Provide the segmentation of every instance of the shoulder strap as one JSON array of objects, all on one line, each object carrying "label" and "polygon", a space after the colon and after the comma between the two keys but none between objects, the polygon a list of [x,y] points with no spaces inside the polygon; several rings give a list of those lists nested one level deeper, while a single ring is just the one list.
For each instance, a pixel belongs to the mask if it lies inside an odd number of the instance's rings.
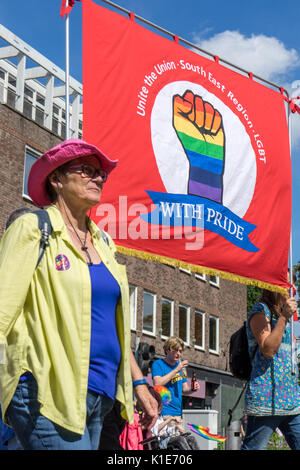
[{"label": "shoulder strap", "polygon": [[45,252],[46,248],[49,244],[49,238],[52,232],[52,227],[49,215],[47,211],[42,209],[40,210],[32,211],[37,215],[38,219],[38,225],[41,232],[41,236],[39,252],[38,260],[36,266],[36,268],[39,264]]},{"label": "shoulder strap", "polygon": [[243,388],[242,389],[233,407],[233,408],[228,410],[229,419],[228,420],[227,427],[229,427],[231,423],[234,410],[235,410],[247,386],[249,381],[246,381]]}]

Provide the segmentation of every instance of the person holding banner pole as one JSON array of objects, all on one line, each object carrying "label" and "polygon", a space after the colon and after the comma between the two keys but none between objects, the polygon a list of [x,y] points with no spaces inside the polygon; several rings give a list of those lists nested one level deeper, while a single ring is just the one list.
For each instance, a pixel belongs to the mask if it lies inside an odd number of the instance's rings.
[{"label": "person holding banner pole", "polygon": [[148,387],[131,351],[130,334],[129,289],[125,266],[119,264],[115,258],[116,248],[111,238],[97,227],[87,214],[92,207],[99,203],[103,185],[117,164],[96,147],[79,139],[72,139],[61,143],[37,159],[31,169],[28,180],[28,193],[38,207],[45,207],[51,221],[52,231],[43,258],[37,266],[41,236],[36,215],[31,213],[23,215],[13,222],[2,237],[0,247],[0,398],[3,420],[13,428],[24,450],[97,450],[103,421],[116,399],[121,403],[122,417],[131,422],[133,418],[133,385],[139,405],[144,411],[144,426],[153,426],[157,418],[157,402],[148,391]]},{"label": "person holding banner pole", "polygon": [[248,420],[246,433],[242,446],[242,450],[264,450],[275,429],[279,428],[283,434],[290,448],[294,450],[300,450],[300,391],[298,381],[298,369],[294,372],[292,366],[291,338],[292,330],[289,320],[292,318],[297,306],[294,298],[280,293],[263,290],[260,300],[249,312],[246,325],[249,349],[249,354],[252,359],[252,367],[251,376],[245,393],[246,409]]}]

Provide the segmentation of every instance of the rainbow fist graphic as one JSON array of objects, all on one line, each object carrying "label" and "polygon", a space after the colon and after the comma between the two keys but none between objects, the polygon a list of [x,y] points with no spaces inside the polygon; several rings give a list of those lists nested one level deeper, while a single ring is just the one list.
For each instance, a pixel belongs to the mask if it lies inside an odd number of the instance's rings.
[{"label": "rainbow fist graphic", "polygon": [[178,95],[173,95],[173,126],[189,161],[190,166],[188,186],[188,194],[200,196],[217,202],[222,203],[224,163],[225,151],[225,138],[224,134],[221,114],[209,103],[204,101],[201,97],[188,90],[182,96]]}]

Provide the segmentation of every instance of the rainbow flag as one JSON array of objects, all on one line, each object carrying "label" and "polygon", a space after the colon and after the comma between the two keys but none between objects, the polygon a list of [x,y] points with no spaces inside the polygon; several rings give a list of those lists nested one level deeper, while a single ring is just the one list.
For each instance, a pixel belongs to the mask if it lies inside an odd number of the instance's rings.
[{"label": "rainbow flag", "polygon": [[190,430],[202,437],[206,439],[215,441],[220,442],[226,442],[224,441],[228,438],[217,434],[213,434],[209,432],[209,428],[198,425],[187,423],[188,426]]},{"label": "rainbow flag", "polygon": [[211,105],[203,101],[199,96],[195,96],[191,91],[187,91],[183,96],[175,95],[173,99],[173,126],[189,161],[190,166],[188,188],[188,194],[201,196],[222,203],[222,196],[225,148],[224,134],[222,124],[222,118],[219,112],[213,109]]}]

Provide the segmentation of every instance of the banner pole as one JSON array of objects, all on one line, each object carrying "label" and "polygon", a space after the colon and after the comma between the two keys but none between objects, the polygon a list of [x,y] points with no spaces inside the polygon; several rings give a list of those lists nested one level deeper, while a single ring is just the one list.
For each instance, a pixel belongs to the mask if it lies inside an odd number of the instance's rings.
[{"label": "banner pole", "polygon": [[[294,325],[294,321],[293,314],[290,318],[291,340],[290,338],[291,346],[291,369],[293,376],[295,373],[295,358]],[[292,245],[292,219],[291,222],[290,244],[289,257],[289,268],[290,284],[293,284],[293,268]],[[291,133],[292,135],[291,126],[291,114],[292,116],[291,110],[289,105],[288,107],[288,120],[289,138],[290,144],[291,164],[292,162],[292,140]],[[290,290],[290,297],[293,297],[293,287],[291,287]]]},{"label": "banner pole", "polygon": [[[65,136],[66,140],[68,140],[70,136],[69,123],[69,14],[66,14],[65,25],[65,60],[66,64],[65,77],[65,100],[66,104],[65,109],[65,116],[66,131]],[[66,0],[66,7],[68,7],[69,1],[70,0]]]},{"label": "banner pole", "polygon": [[[294,330],[294,321],[293,314],[290,319],[291,335],[291,349],[292,373],[294,376],[295,372],[295,346],[294,335],[295,337]],[[292,238],[291,236],[290,245],[290,263],[289,261],[290,267],[289,271],[290,275],[290,283],[293,283],[293,274],[292,253]],[[293,297],[293,288],[290,288],[290,297]]]}]

